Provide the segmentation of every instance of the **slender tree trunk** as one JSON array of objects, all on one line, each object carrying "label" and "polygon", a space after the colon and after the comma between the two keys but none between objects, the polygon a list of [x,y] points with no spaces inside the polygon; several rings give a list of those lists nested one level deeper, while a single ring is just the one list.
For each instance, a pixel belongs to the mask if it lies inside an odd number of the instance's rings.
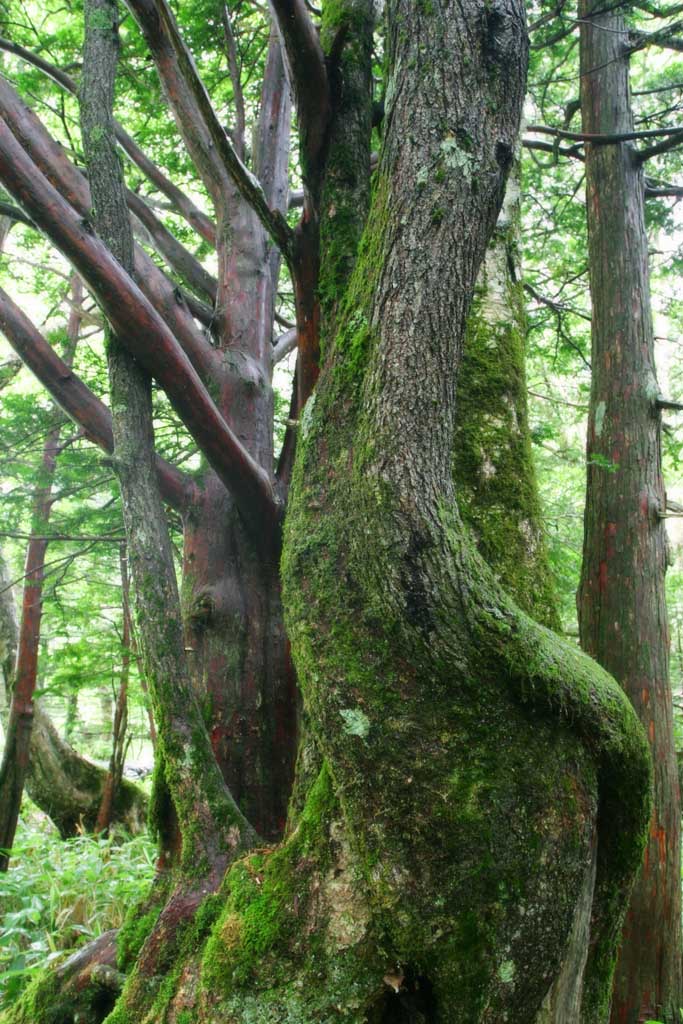
[{"label": "slender tree trunk", "polygon": [[[635,1024],[648,1018],[677,1021],[681,1004],[680,802],[674,743],[669,668],[669,635],[665,598],[667,545],[664,521],[665,495],[661,469],[660,420],[650,299],[647,234],[645,229],[643,172],[631,142],[586,148],[587,201],[592,307],[592,380],[587,451],[588,473],[582,578],[578,598],[581,645],[621,682],[646,729],[654,761],[654,808],[643,865],[627,914],[616,973],[612,1014],[612,1024]],[[586,133],[619,133],[633,131],[625,25],[621,12],[592,13],[592,3],[583,4],[581,31],[581,93],[583,129]]]},{"label": "slender tree trunk", "polygon": [[65,742],[71,744],[78,721],[78,692],[72,689],[67,698],[67,703],[65,719],[64,733],[64,737]]},{"label": "slender tree trunk", "polygon": [[96,833],[109,829],[111,823],[115,798],[122,779],[127,745],[126,735],[127,731],[127,699],[130,670],[131,646],[129,604],[129,588],[126,551],[124,544],[120,551],[120,561],[122,596],[122,608],[121,669],[113,723],[112,752],[95,828]]},{"label": "slender tree trunk", "polygon": [[[44,565],[48,542],[45,536],[53,501],[52,492],[62,423],[49,430],[44,443],[42,459],[32,505],[31,537],[28,543],[25,566],[20,629],[6,740],[0,772],[0,851],[0,871],[7,871],[9,855],[14,839],[29,761],[34,714],[34,695],[37,683],[43,594]],[[78,340],[82,291],[80,280],[74,275],[72,284],[73,304],[68,324],[64,357],[67,367],[71,365]],[[57,408],[53,406],[53,413],[58,414]]]},{"label": "slender tree trunk", "polygon": [[509,178],[502,209],[481,268],[469,316],[458,383],[456,437],[454,447],[454,471],[458,489],[459,505],[464,522],[472,529],[479,552],[517,603],[538,621],[557,629],[559,623],[555,592],[546,550],[528,423],[526,373],[526,318],[520,261],[521,169],[518,157]]},{"label": "slender tree trunk", "polygon": [[[151,384],[147,375],[110,332],[108,352],[114,445],[114,462],[121,487],[128,552],[135,592],[138,627],[144,665],[158,726],[157,763],[156,825],[161,837],[162,857],[169,867],[181,863],[195,876],[195,887],[218,882],[224,864],[255,836],[224,784],[212,753],[196,691],[192,687],[184,648],[179,599],[167,523],[154,466]],[[133,268],[133,244],[122,173],[116,148],[112,110],[118,48],[118,14],[115,0],[90,0],[86,5],[86,30],[81,97],[81,121],[97,230],[117,260],[131,273]]]}]

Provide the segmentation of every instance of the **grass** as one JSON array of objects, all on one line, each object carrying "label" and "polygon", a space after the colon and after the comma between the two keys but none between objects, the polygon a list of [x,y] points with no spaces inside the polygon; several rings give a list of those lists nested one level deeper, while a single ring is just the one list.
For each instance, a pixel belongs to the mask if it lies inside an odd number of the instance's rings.
[{"label": "grass", "polygon": [[147,835],[131,837],[119,834],[110,838],[82,835],[63,842],[47,818],[25,803],[8,872],[0,875],[0,1011],[16,999],[36,971],[67,950],[72,950],[110,929],[120,926],[129,906],[144,894],[154,874],[155,847]]}]

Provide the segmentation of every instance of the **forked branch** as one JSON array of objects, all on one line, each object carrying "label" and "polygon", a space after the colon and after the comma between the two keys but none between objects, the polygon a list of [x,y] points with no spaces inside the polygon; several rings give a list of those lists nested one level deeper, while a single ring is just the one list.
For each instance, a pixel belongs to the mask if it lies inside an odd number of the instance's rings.
[{"label": "forked branch", "polygon": [[[109,454],[113,453],[113,438],[110,412],[101,401],[55,352],[29,319],[4,290],[0,289],[0,330],[22,361],[48,391],[59,406],[82,430],[86,438]],[[161,491],[165,501],[174,508],[182,509],[190,499],[194,486],[192,479],[174,466],[157,456],[156,463]]]},{"label": "forked branch", "polygon": [[128,0],[128,5],[138,21],[156,62],[158,71],[184,134],[187,146],[197,167],[218,206],[225,200],[225,174],[256,213],[265,228],[288,262],[292,260],[293,234],[282,214],[270,208],[261,185],[241,160],[218,118],[188,50],[180,34],[174,17],[165,0]]},{"label": "forked branch", "polygon": [[271,479],[246,450],[224,420],[193,366],[164,321],[99,239],[94,236],[90,224],[78,216],[25,153],[4,121],[0,119],[0,174],[6,188],[79,272],[100,303],[114,331],[144,368],[158,380],[178,414],[235,500],[247,526],[253,529],[259,541],[269,544],[279,528],[281,509],[275,497]]}]

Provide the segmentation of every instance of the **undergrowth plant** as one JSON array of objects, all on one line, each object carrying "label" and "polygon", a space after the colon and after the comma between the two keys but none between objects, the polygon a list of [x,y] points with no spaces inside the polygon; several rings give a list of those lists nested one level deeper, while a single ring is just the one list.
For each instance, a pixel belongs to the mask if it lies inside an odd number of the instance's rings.
[{"label": "undergrowth plant", "polygon": [[63,841],[49,821],[25,804],[9,871],[0,875],[0,1012],[16,999],[36,971],[66,951],[74,949],[109,929],[119,927],[129,906],[142,896],[153,875],[155,847],[147,835],[132,837],[120,834],[105,836],[82,835]]}]

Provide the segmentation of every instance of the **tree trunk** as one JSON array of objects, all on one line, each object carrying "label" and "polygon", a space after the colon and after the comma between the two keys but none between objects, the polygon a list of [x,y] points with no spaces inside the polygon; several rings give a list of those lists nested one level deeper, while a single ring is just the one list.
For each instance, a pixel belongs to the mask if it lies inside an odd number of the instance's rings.
[{"label": "tree trunk", "polygon": [[517,603],[536,620],[557,629],[559,625],[556,597],[548,563],[528,423],[526,371],[526,316],[520,263],[521,167],[517,157],[508,183],[502,209],[481,267],[468,320],[457,392],[454,467],[459,506],[464,521],[472,530],[479,552]]},{"label": "tree trunk", "polygon": [[[525,356],[526,340],[526,319],[520,260],[520,162],[516,160],[508,181],[504,202],[478,277],[469,315],[457,388],[454,474],[464,523],[472,530],[478,549],[507,592],[538,621],[555,627],[559,620],[555,594],[546,551],[528,423]],[[546,996],[535,1024],[563,1024],[580,1019],[584,971],[587,957],[596,863],[594,843],[593,854],[575,912],[574,923],[560,972]]]},{"label": "tree trunk", "polygon": [[122,608],[121,667],[118,691],[115,706],[112,737],[112,749],[107,776],[95,827],[96,834],[110,828],[114,803],[122,778],[127,747],[127,699],[130,671],[131,648],[128,569],[125,545],[121,545],[120,553]]},{"label": "tree trunk", "polygon": [[[645,230],[643,173],[632,143],[586,147],[587,206],[592,307],[592,379],[587,450],[588,473],[582,578],[578,598],[581,645],[621,682],[646,729],[654,761],[654,806],[644,863],[627,914],[616,973],[611,1021],[615,1024],[635,1024],[648,1018],[677,1021],[681,1004],[680,801],[675,754],[669,674],[669,636],[665,598],[667,545],[664,521],[665,497],[661,468],[660,418],[650,303],[647,235]],[[626,25],[620,12],[592,13],[592,4],[585,3],[581,23],[581,99],[584,132],[610,134],[634,131],[629,89]]]},{"label": "tree trunk", "polygon": [[[93,831],[102,795],[106,774],[101,768],[81,756],[61,738],[39,702],[35,700],[29,762],[25,785],[29,795],[39,808],[50,817],[63,838],[76,835],[80,830]],[[14,597],[6,564],[0,555],[0,655],[5,693],[9,699],[18,643],[18,627]],[[140,832],[146,823],[147,801],[144,792],[124,779],[114,805],[114,820],[132,833]]]},{"label": "tree trunk", "polygon": [[[344,934],[328,902],[326,967],[347,979],[386,974],[397,980],[397,995],[377,995],[374,1020],[399,1020],[401,1000],[426,1018],[456,1021],[532,1021],[566,951],[575,912],[590,873],[598,824],[597,871],[582,1010],[585,1022],[605,1020],[616,935],[641,849],[650,772],[642,734],[619,690],[597,667],[522,615],[505,597],[473,551],[458,518],[451,478],[455,371],[459,361],[468,304],[513,155],[522,91],[522,15],[515,8],[497,8],[477,22],[474,6],[457,13],[436,8],[423,18],[406,3],[389,4],[387,125],[370,219],[336,339],[314,397],[304,412],[285,540],[284,574],[288,628],[308,712],[340,805],[330,809],[338,855],[363,880],[352,903],[366,907]],[[423,51],[430,53],[440,92],[430,89],[431,76],[411,75]]]},{"label": "tree trunk", "polygon": [[[0,772],[0,851],[0,871],[6,871],[17,825],[29,760],[34,712],[34,695],[37,683],[45,556],[49,543],[45,536],[53,501],[52,494],[62,423],[58,423],[46,435],[36,489],[33,496],[31,519],[31,536],[28,543],[25,566],[21,617],[16,661],[5,746]],[[64,358],[67,366],[71,367],[80,332],[82,289],[79,279],[74,275],[72,282],[73,304],[67,328]]]},{"label": "tree trunk", "polygon": [[[137,619],[144,669],[153,703],[158,731],[156,775],[155,822],[161,841],[161,860],[167,868],[182,864],[196,886],[216,884],[227,861],[253,840],[253,832],[225,786],[212,753],[197,693],[192,687],[183,640],[180,605],[167,522],[154,466],[154,442],[150,378],[109,330],[108,353],[114,446],[114,463],[121,488],[127,546],[135,592]],[[112,110],[118,50],[118,14],[115,0],[88,0],[81,99],[81,121],[96,227],[112,253],[129,273],[133,268],[133,243],[122,172],[116,149]]]}]

